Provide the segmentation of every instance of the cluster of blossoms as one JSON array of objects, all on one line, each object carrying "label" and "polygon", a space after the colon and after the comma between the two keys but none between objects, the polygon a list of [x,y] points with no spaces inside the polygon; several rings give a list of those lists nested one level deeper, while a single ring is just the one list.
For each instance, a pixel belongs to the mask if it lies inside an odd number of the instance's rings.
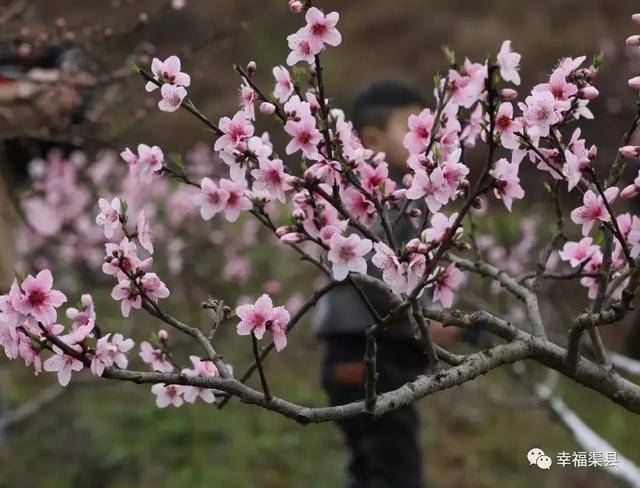
[{"label": "cluster of blossoms", "polygon": [[[609,297],[618,300],[630,283],[628,274],[640,252],[640,217],[629,214],[615,215],[612,205],[619,197],[634,198],[640,191],[640,177],[621,192],[615,177],[602,186],[594,169],[597,147],[588,145],[579,128],[567,131],[577,120],[594,118],[588,104],[600,94],[592,84],[598,72],[598,62],[585,66],[586,57],[561,59],[545,83],[537,84],[520,104],[516,90],[499,84],[520,84],[519,68],[521,57],[505,40],[494,61],[452,63],[445,77],[436,78],[434,94],[436,105],[409,116],[403,144],[408,152],[403,179],[395,179],[386,154],[367,149],[342,111],[332,107],[324,92],[319,54],[328,46],[338,46],[342,38],[336,27],[339,15],[307,7],[304,26],[287,38],[290,51],[286,64],[309,70],[309,78],[293,77],[284,65],[272,69],[275,85],[267,96],[254,84],[255,62],[237,70],[242,77],[238,112],[212,123],[189,102],[188,106],[217,136],[213,148],[225,172],[198,171],[172,168],[160,147],[140,144],[135,152],[128,148],[120,154],[136,183],[161,186],[162,175],[173,175],[186,189],[176,204],[197,212],[207,221],[221,213],[231,223],[247,212],[290,247],[336,282],[359,287],[352,278],[369,273],[369,261],[380,271],[382,282],[417,316],[421,316],[418,299],[427,288],[438,305],[448,309],[465,281],[464,271],[472,268],[452,252],[487,252],[511,273],[522,273],[518,261],[531,253],[535,243],[531,221],[522,222],[523,239],[508,256],[490,242],[463,233],[463,221],[473,209],[485,209],[491,194],[511,212],[515,202],[526,196],[519,174],[521,165],[529,163],[569,191],[582,194],[582,203],[570,213],[572,222],[581,227],[582,240],[566,242],[555,258],[569,263],[592,300],[606,291],[608,280],[616,284]],[[134,344],[118,335],[99,335],[90,298],[84,297],[82,308],[67,311],[75,326],[64,335],[55,310],[67,299],[52,289],[51,273],[46,271],[16,283],[0,303],[0,341],[9,357],[21,357],[39,371],[39,352],[46,347],[55,354],[44,362],[44,370],[57,371],[62,385],[68,383],[71,373],[88,365],[100,377],[108,367],[126,368],[126,353]],[[155,214],[139,206],[133,210],[126,194],[98,201],[99,212],[95,218],[100,238],[107,238],[101,270],[117,280],[110,296],[120,304],[123,317],[142,307],[154,317],[176,326],[161,309],[160,300],[170,297],[169,289],[153,269]],[[270,397],[261,371],[257,343],[268,331],[278,352],[287,346],[287,333],[297,319],[291,317],[290,307],[276,306],[268,294],[235,309],[238,335],[251,335],[266,400]],[[162,61],[154,58],[146,90],[161,89],[160,111],[175,111],[182,105],[190,80],[176,55]],[[215,402],[213,389],[160,383],[151,387],[159,407],[201,400]],[[276,119],[289,139],[283,153],[302,162],[300,177],[289,171],[267,133],[257,135],[258,114]],[[167,332],[159,331],[159,347],[143,341],[138,356],[156,372],[171,374],[177,366],[167,350]],[[479,139],[490,145],[489,158],[479,180],[472,186],[462,150],[475,147]],[[210,350],[208,361],[192,355],[193,369],[183,369],[180,382],[191,376],[214,378],[228,375]],[[639,146],[620,147],[618,162],[640,155]],[[398,223],[412,226],[412,236],[398,243],[395,228]],[[282,204],[289,205],[284,225],[275,225]],[[590,235],[596,228],[606,235],[602,247]],[[292,12],[305,11],[302,2],[289,1]],[[551,258],[547,256],[535,278],[539,279]],[[136,215],[135,228],[128,227],[128,215]],[[188,335],[201,339],[202,333],[194,327]],[[515,288],[530,286],[524,276]],[[445,208],[461,201],[456,213]],[[136,197],[144,198],[145,192],[135,186]],[[634,35],[627,44],[640,45]],[[88,339],[96,339],[95,347],[88,347]]]},{"label": "cluster of blossoms", "polygon": [[[126,369],[128,362],[126,354],[135,346],[131,339],[126,339],[119,333],[100,336],[96,328],[96,316],[92,298],[88,293],[81,297],[81,304],[79,308],[70,307],[66,311],[66,315],[72,322],[71,328],[67,329],[58,322],[58,310],[67,300],[66,296],[59,291],[53,289],[53,278],[51,272],[46,269],[41,271],[35,276],[29,275],[20,282],[15,279],[8,294],[0,296],[0,345],[9,359],[23,358],[26,365],[33,365],[35,374],[40,374],[43,370],[56,373],[60,385],[65,386],[69,383],[72,373],[81,371],[87,364],[95,376],[102,376],[106,368],[115,365]],[[49,351],[53,354],[43,361],[41,356],[44,351]],[[94,343],[93,348],[89,344],[90,340]]]},{"label": "cluster of blossoms", "polygon": [[[198,398],[209,404],[216,401],[214,390],[192,386],[168,385],[159,383],[152,386],[151,391],[156,397],[156,404],[160,409],[172,405],[177,408],[185,402],[193,404]],[[153,370],[158,372],[169,373],[173,372],[175,368],[170,360],[166,350],[168,342],[168,333],[161,329],[158,333],[160,348],[155,348],[147,341],[140,343],[139,357]],[[220,374],[214,363],[193,355],[189,357],[193,367],[193,369],[183,368],[181,372],[188,377],[219,378]]]},{"label": "cluster of blossoms", "polygon": [[[135,232],[129,233],[126,227],[127,217],[124,205],[117,197],[111,203],[101,199],[100,204],[101,211],[95,219],[98,224],[104,226],[106,237],[113,237],[114,222],[123,228],[124,237],[119,243],[109,242],[105,245],[106,254],[102,268],[103,272],[114,277],[118,281],[113,289],[111,295],[114,300],[120,301],[123,316],[128,317],[132,308],[141,309],[144,300],[155,303],[160,299],[167,298],[171,293],[155,272],[150,272],[153,261],[152,255],[154,250],[150,225],[143,212],[138,215]],[[138,248],[133,239],[135,237],[140,245],[150,256],[145,259],[139,257]]]},{"label": "cluster of blossoms", "polygon": [[[222,279],[235,284],[245,284],[251,279],[263,280],[263,291],[274,293],[273,277],[259,275],[252,264],[251,248],[266,237],[255,220],[247,219],[230,229],[221,222],[202,227],[199,215],[198,189],[192,186],[173,184],[161,175],[162,164],[171,164],[171,156],[165,155],[159,147],[140,144],[136,149],[121,152],[128,165],[123,165],[112,151],[103,151],[92,161],[83,153],[75,152],[65,158],[59,151],[51,151],[46,160],[33,160],[29,165],[30,189],[17,195],[27,224],[18,229],[19,270],[26,273],[34,263],[39,269],[47,268],[65,280],[64,285],[70,291],[76,284],[75,277],[89,275],[97,281],[100,277],[98,270],[104,258],[104,246],[107,241],[120,242],[123,236],[118,218],[122,202],[126,202],[129,214],[138,215],[138,232],[143,246],[151,253],[154,245],[160,249],[163,259],[159,261],[165,271],[176,277],[198,257],[194,250],[215,246],[219,247],[223,265]],[[200,142],[185,154],[185,164],[193,175],[224,175],[224,169],[212,148]],[[103,195],[110,196],[96,201],[90,197],[95,188],[100,188]],[[233,197],[241,194],[231,191],[227,215],[232,215]],[[246,210],[249,199],[243,198],[238,201],[242,210]],[[155,238],[153,244],[145,239],[151,232]],[[278,248],[278,240],[271,238],[271,246]],[[189,246],[184,240],[189,235]],[[95,220],[100,213],[97,227]]]},{"label": "cluster of blossoms", "polygon": [[153,59],[151,67],[154,81],[149,81],[146,85],[146,89],[149,93],[160,87],[162,99],[157,103],[160,110],[168,112],[174,112],[179,108],[187,94],[186,87],[190,86],[191,80],[189,75],[181,71],[181,60],[176,56],[171,56],[163,61],[157,58]]}]

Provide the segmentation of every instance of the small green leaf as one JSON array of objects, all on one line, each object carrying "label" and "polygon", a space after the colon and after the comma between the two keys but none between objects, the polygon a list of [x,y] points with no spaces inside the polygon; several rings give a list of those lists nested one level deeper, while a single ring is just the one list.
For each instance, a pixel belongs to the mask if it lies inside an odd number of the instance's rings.
[{"label": "small green leaf", "polygon": [[450,65],[456,65],[455,52],[445,45],[444,44],[441,48]]},{"label": "small green leaf", "polygon": [[22,285],[26,277],[23,271],[14,271],[14,273],[15,277],[18,282],[19,285]]},{"label": "small green leaf", "polygon": [[601,50],[601,52],[595,55],[594,56],[592,62],[593,66],[597,69],[598,69],[603,65],[604,61],[604,54]]},{"label": "small green leaf", "polygon": [[442,81],[442,77],[438,71],[434,76],[433,80],[434,84],[435,87],[438,88],[440,87]]},{"label": "small green leaf", "polygon": [[182,170],[184,169],[184,161],[182,155],[179,153],[171,153],[169,156],[170,161],[179,169]]}]

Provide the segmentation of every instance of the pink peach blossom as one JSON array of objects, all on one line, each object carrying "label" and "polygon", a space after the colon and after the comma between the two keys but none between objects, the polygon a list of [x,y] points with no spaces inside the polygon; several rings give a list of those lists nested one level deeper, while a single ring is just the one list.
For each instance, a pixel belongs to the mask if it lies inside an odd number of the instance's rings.
[{"label": "pink peach blossom", "polygon": [[288,70],[282,66],[273,67],[273,75],[276,81],[274,91],[274,95],[280,103],[286,102],[294,91],[294,85]]},{"label": "pink peach blossom", "polygon": [[453,300],[453,292],[457,290],[464,281],[464,274],[452,263],[439,275],[434,286],[433,297],[434,302],[440,302],[444,308],[450,308]]},{"label": "pink peach blossom", "polygon": [[[160,81],[166,84],[187,87],[190,85],[190,77],[187,73],[181,72],[181,60],[176,56],[171,56],[163,61],[157,58],[153,58],[151,66],[151,70],[155,80]],[[149,92],[153,91],[158,88],[157,84],[150,81],[145,85],[146,90]],[[161,75],[164,80],[159,80]]]},{"label": "pink peach blossom", "polygon": [[329,246],[328,259],[332,264],[333,278],[339,281],[345,280],[349,272],[365,274],[367,269],[367,265],[364,256],[370,252],[373,246],[370,240],[361,238],[356,234],[352,234],[346,237],[336,233],[331,239]]},{"label": "pink peach blossom", "polygon": [[564,261],[568,261],[572,267],[577,267],[581,265],[594,254],[599,251],[599,246],[593,244],[593,239],[589,237],[585,237],[578,242],[567,242],[559,252],[560,258]]},{"label": "pink peach blossom", "polygon": [[162,99],[158,103],[158,107],[161,111],[168,112],[174,112],[179,109],[183,101],[187,94],[186,90],[181,86],[176,86],[168,84],[162,84],[161,91]]},{"label": "pink peach blossom", "polygon": [[520,85],[520,76],[518,72],[521,58],[521,55],[511,50],[511,40],[505,40],[502,45],[500,51],[497,56],[497,62],[500,68],[500,75],[504,81],[511,82],[515,85]]},{"label": "pink peach blossom", "polygon": [[173,371],[173,366],[167,359],[166,355],[162,350],[153,348],[153,346],[148,342],[145,341],[140,344],[140,350],[139,355],[143,362],[150,365],[154,371],[169,373]]},{"label": "pink peach blossom", "polygon": [[28,275],[22,284],[22,296],[13,305],[17,311],[25,315],[30,315],[37,321],[47,325],[53,324],[57,317],[56,308],[60,307],[67,299],[65,295],[59,291],[52,289],[53,279],[51,272],[47,269],[39,272],[35,277]]},{"label": "pink peach blossom", "polygon": [[[592,227],[596,221],[606,222],[610,222],[610,215],[606,208],[602,197],[596,194],[591,190],[587,190],[583,196],[583,205],[575,209],[571,212],[571,218],[574,223],[582,226],[582,232],[584,236],[588,235]],[[612,203],[618,195],[619,191],[617,187],[611,187],[604,191],[605,197],[609,203]]]},{"label": "pink peach blossom", "polygon": [[97,215],[95,220],[97,225],[103,227],[105,236],[110,239],[113,235],[115,229],[116,229],[121,225],[119,220],[121,209],[121,202],[119,198],[115,197],[110,202],[103,198],[99,198],[98,204],[101,212]]}]

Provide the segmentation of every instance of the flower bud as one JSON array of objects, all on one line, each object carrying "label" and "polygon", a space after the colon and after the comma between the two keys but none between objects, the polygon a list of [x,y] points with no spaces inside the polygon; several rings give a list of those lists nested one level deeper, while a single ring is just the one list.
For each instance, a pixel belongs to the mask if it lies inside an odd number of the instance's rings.
[{"label": "flower bud", "polygon": [[640,76],[638,76],[633,78],[628,81],[628,85],[633,89],[636,90],[640,90]]},{"label": "flower bud", "polygon": [[280,237],[280,241],[285,244],[291,245],[293,244],[297,244],[303,241],[305,238],[304,234],[293,232],[284,235]]},{"label": "flower bud", "polygon": [[252,61],[249,61],[246,67],[247,72],[249,75],[253,75],[256,71],[257,69],[257,65],[255,61],[254,60],[250,60]]},{"label": "flower bud", "polygon": [[409,173],[408,173],[404,175],[402,179],[402,184],[407,188],[409,188],[412,184],[413,179],[413,175]]},{"label": "flower bud", "polygon": [[407,215],[412,218],[420,217],[422,215],[422,211],[420,209],[416,208],[412,208],[407,211]]},{"label": "flower bud", "polygon": [[269,115],[275,113],[276,108],[274,104],[267,102],[262,102],[260,105],[259,109],[262,114]]},{"label": "flower bud", "polygon": [[640,13],[637,13],[632,15],[632,20],[635,24],[640,25]]},{"label": "flower bud", "polygon": [[304,191],[303,191],[296,193],[293,198],[293,201],[297,204],[301,205],[306,204],[309,197],[308,193]]},{"label": "flower bud", "polygon": [[302,2],[298,1],[290,1],[289,5],[292,13],[298,13],[302,11],[303,7]]},{"label": "flower bud", "polygon": [[640,46],[640,35],[635,35],[628,37],[626,40],[626,45],[635,47]]},{"label": "flower bud", "polygon": [[163,342],[166,342],[168,339],[168,334],[166,330],[162,329],[158,331],[157,335],[159,340]]},{"label": "flower bud", "polygon": [[484,204],[483,200],[479,197],[475,197],[472,202],[472,206],[477,210],[481,210],[484,206]]},{"label": "flower bud", "polygon": [[414,253],[418,252],[419,247],[421,243],[418,238],[414,238],[409,241],[406,245],[406,249],[410,252]]},{"label": "flower bud", "polygon": [[597,146],[596,145],[592,145],[588,153],[588,158],[593,161],[594,160],[596,159],[598,152]]},{"label": "flower bud", "polygon": [[396,200],[400,200],[404,198],[407,190],[405,188],[401,188],[401,189],[396,190],[392,193],[392,197]]},{"label": "flower bud", "polygon": [[420,243],[418,247],[417,253],[424,254],[426,255],[428,253],[429,247],[428,245],[424,243]]},{"label": "flower bud", "polygon": [[619,153],[623,156],[627,158],[634,158],[639,156],[640,154],[640,146],[635,146],[627,145],[629,146],[624,146],[620,148],[619,149]]},{"label": "flower bud", "polygon": [[620,194],[620,198],[625,199],[629,199],[633,198],[638,195],[638,189],[635,185],[631,184],[633,185],[629,185],[622,190]]},{"label": "flower bud", "polygon": [[264,285],[264,289],[267,294],[277,294],[281,292],[282,288],[282,286],[280,282],[274,279],[272,279],[267,281]]},{"label": "flower bud", "polygon": [[297,220],[304,220],[306,216],[306,215],[303,209],[299,208],[296,208],[292,213],[293,218]]},{"label": "flower bud", "polygon": [[500,96],[502,100],[510,101],[516,99],[518,95],[517,91],[513,89],[509,88],[505,88],[500,91]]},{"label": "flower bud", "polygon": [[302,182],[302,181],[299,177],[292,175],[287,175],[285,180],[288,185],[294,188],[296,188],[300,186]]},{"label": "flower bud", "polygon": [[596,99],[599,95],[599,91],[594,87],[589,85],[590,86],[586,86],[580,90],[580,97],[586,100],[592,100]]},{"label": "flower bud", "polygon": [[594,65],[590,65],[588,68],[584,68],[577,71],[577,75],[583,77],[586,81],[590,81],[594,79],[597,75],[598,71]]},{"label": "flower bud", "polygon": [[310,91],[307,91],[305,95],[305,99],[309,104],[312,111],[316,111],[320,109],[320,105],[315,95],[315,94]]},{"label": "flower bud", "polygon": [[287,226],[282,226],[278,228],[277,228],[275,232],[276,236],[280,238],[290,232],[290,228]]},{"label": "flower bud", "polygon": [[589,166],[592,160],[587,157],[585,157],[580,159],[579,158],[579,163],[578,168],[579,166],[580,171],[582,171],[586,170]]}]

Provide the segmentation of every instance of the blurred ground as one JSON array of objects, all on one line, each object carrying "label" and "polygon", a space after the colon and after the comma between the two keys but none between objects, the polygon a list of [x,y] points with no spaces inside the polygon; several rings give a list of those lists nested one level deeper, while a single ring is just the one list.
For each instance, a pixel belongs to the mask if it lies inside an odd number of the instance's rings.
[{"label": "blurred ground", "polygon": [[[74,387],[34,417],[10,429],[0,449],[0,486],[85,487],[181,486],[268,487],[340,487],[346,455],[336,428],[330,424],[303,427],[264,411],[234,402],[222,411],[201,405],[159,411],[146,387],[90,381]],[[628,18],[638,6],[637,0],[527,0],[452,0],[340,1],[317,2],[322,8],[340,10],[343,45],[326,56],[328,95],[344,106],[362,85],[379,78],[403,79],[429,93],[434,72],[446,68],[440,48],[445,43],[459,54],[478,61],[488,52],[496,52],[504,38],[512,39],[514,49],[523,54],[523,92],[544,79],[558,57],[605,52],[607,58],[597,85],[603,95],[592,105],[599,122],[585,125],[587,141],[598,144],[602,155],[612,155],[633,111],[631,92],[625,87],[632,68],[623,48],[624,40],[633,30]],[[454,487],[604,487],[619,486],[613,478],[592,469],[553,468],[547,473],[528,466],[524,455],[534,445],[550,453],[579,450],[574,440],[541,408],[505,405],[504,397],[525,395],[501,370],[462,388],[420,401],[427,471],[433,486]],[[184,69],[194,75],[190,93],[204,112],[214,119],[235,109],[238,82],[231,65],[255,59],[259,67],[256,80],[263,86],[271,86],[271,66],[282,63],[286,55],[285,36],[298,28],[299,19],[288,14],[285,0],[190,0],[185,10],[153,16],[149,25],[93,47],[92,59],[111,69],[124,66],[133,46],[150,40],[162,59],[188,44],[194,53],[184,59]],[[210,137],[188,113],[159,114],[141,84],[132,76],[121,89],[131,94],[107,110],[98,134],[117,148],[142,141],[159,144],[171,151],[180,151]],[[319,348],[302,324],[285,353],[270,358],[267,369],[275,392],[286,392],[295,401],[314,405],[325,402],[318,383]],[[563,396],[594,428],[625,455],[640,464],[639,419],[575,385],[561,383]],[[153,15],[160,1],[131,1],[113,9],[111,2],[62,1],[34,2],[33,29],[64,15],[70,25],[129,26],[142,10]],[[13,409],[56,380],[50,375],[34,379],[22,365],[0,362],[0,384],[4,409]],[[223,334],[222,347],[239,366],[249,361],[249,350],[232,334]],[[202,296],[173,300],[177,315],[199,320],[192,307]],[[97,311],[117,319],[105,325],[123,328],[114,305],[104,300]],[[150,328],[140,320],[126,322],[137,339],[146,337]],[[210,286],[232,297],[234,290],[215,279]],[[11,245],[1,243],[2,258],[10,260]],[[133,114],[150,107],[142,123]],[[222,41],[204,42],[216,33],[224,33]],[[531,213],[544,213],[543,204],[532,208]],[[3,223],[0,240],[10,236]]]}]

